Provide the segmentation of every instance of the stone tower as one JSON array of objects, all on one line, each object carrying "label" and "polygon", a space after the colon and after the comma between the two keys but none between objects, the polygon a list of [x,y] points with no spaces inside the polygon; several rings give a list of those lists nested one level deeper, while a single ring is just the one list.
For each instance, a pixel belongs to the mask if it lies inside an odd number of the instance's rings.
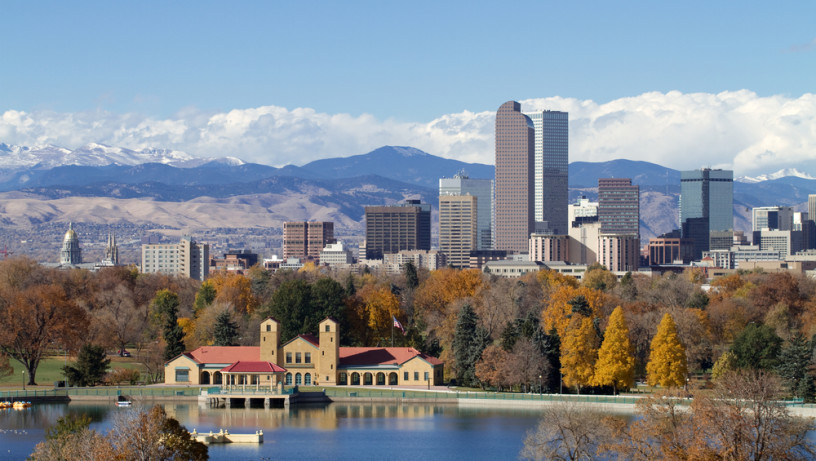
[{"label": "stone tower", "polygon": [[333,318],[327,318],[319,323],[319,348],[320,354],[318,362],[317,376],[315,380],[323,385],[336,385],[338,372],[337,367],[339,363],[339,333],[338,329],[339,325]]},{"label": "stone tower", "polygon": [[77,235],[72,226],[72,223],[69,223],[69,228],[64,237],[63,244],[60,253],[60,264],[69,265],[82,264],[81,252]]},{"label": "stone tower", "polygon": [[280,341],[280,324],[276,319],[269,317],[260,324],[260,360],[273,363],[283,367],[284,363]]}]

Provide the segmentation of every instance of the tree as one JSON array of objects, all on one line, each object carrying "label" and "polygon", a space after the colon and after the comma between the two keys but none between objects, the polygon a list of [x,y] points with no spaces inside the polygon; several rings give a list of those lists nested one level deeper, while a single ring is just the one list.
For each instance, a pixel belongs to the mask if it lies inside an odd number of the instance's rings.
[{"label": "tree", "polygon": [[165,360],[170,360],[184,352],[185,348],[184,341],[184,332],[178,321],[178,316],[179,298],[177,294],[169,290],[165,289],[159,291],[153,299],[153,310],[159,315],[162,325],[162,333],[166,344],[163,356]]},{"label": "tree", "polygon": [[5,353],[0,353],[0,379],[5,377],[10,376],[14,373],[14,368],[11,366],[8,355],[4,354]]},{"label": "tree", "polygon": [[224,310],[216,317],[214,329],[214,341],[213,345],[218,346],[233,346],[237,345],[238,333],[238,328],[236,323],[232,321],[229,310]]},{"label": "tree", "polygon": [[778,357],[781,350],[782,340],[771,327],[764,325],[758,325],[754,323],[750,323],[744,329],[734,340],[730,350],[733,352],[736,358],[736,365],[740,368],[749,369],[754,368],[767,370],[771,370],[775,368],[778,362]]},{"label": "tree", "polygon": [[462,386],[470,386],[476,384],[475,364],[479,361],[486,346],[488,338],[485,331],[478,324],[478,317],[469,304],[464,304],[460,310],[457,321],[452,346],[454,354],[457,380]]},{"label": "tree", "polygon": [[84,344],[78,353],[77,360],[74,365],[67,365],[63,367],[63,371],[70,385],[75,386],[92,386],[101,382],[110,364],[110,359],[107,358],[104,347],[90,344]]},{"label": "tree", "polygon": [[542,314],[542,321],[545,331],[555,329],[559,336],[564,337],[565,330],[570,323],[570,319],[576,314],[594,317],[601,317],[603,306],[607,298],[603,292],[586,287],[575,287],[568,285],[562,285],[551,294],[549,301]]},{"label": "tree", "polygon": [[629,331],[622,309],[619,305],[612,313],[605,333],[603,342],[598,352],[598,359],[595,365],[595,371],[593,380],[594,384],[600,386],[611,385],[616,395],[618,389],[628,389],[634,385],[634,358],[631,353],[631,348],[629,338]]},{"label": "tree", "polygon": [[736,358],[733,352],[729,351],[725,351],[715,363],[712,369],[712,379],[716,381],[727,374],[737,369]]},{"label": "tree", "polygon": [[541,393],[541,389],[550,373],[550,364],[547,358],[530,338],[522,337],[515,345],[505,362],[507,366],[505,372],[510,384],[519,385],[523,391],[537,388]]},{"label": "tree", "polygon": [[284,281],[273,294],[267,309],[267,313],[277,319],[281,324],[281,341],[285,342],[301,334],[316,331],[316,321],[312,330],[307,329],[312,327],[311,313],[311,285],[304,280],[294,279]]},{"label": "tree", "polygon": [[69,461],[94,461],[100,459],[108,459],[113,448],[107,438],[88,428],[92,420],[86,415],[80,416],[66,416],[58,418],[56,425],[46,430],[46,439],[38,444],[29,459],[36,461],[64,460]]},{"label": "tree", "polygon": [[214,301],[217,293],[214,285],[212,281],[206,279],[201,285],[195,296],[194,307],[194,314],[197,315]]},{"label": "tree", "polygon": [[37,369],[45,353],[56,344],[72,349],[87,331],[88,320],[85,311],[70,300],[60,286],[50,285],[35,285],[13,294],[13,298],[4,300],[9,304],[0,314],[0,351],[24,365],[28,373],[28,385],[36,385],[35,377]]},{"label": "tree", "polygon": [[524,442],[524,446],[520,454],[520,459],[541,461],[556,460],[568,460],[572,461],[596,459],[597,449],[607,435],[604,426],[598,424],[602,416],[586,407],[574,402],[558,402],[545,407],[542,411],[542,416],[536,429],[528,432]]},{"label": "tree", "polygon": [[647,366],[647,380],[650,386],[659,385],[665,387],[681,387],[686,384],[687,374],[687,362],[685,349],[678,337],[675,323],[671,315],[666,312],[651,343],[649,362]]},{"label": "tree", "polygon": [[574,316],[563,337],[561,345],[561,372],[563,376],[563,383],[569,386],[576,386],[579,393],[582,386],[592,385],[595,365],[598,352],[598,340],[591,317]]},{"label": "tree", "polygon": [[806,401],[812,401],[814,396],[814,388],[813,377],[810,371],[812,363],[813,351],[813,345],[800,334],[795,334],[788,345],[784,348],[779,356],[777,371],[779,375],[785,382],[791,394]]},{"label": "tree", "polygon": [[412,261],[408,261],[404,266],[404,272],[406,279],[406,284],[409,289],[413,290],[419,286],[419,280],[416,266],[414,264]]}]

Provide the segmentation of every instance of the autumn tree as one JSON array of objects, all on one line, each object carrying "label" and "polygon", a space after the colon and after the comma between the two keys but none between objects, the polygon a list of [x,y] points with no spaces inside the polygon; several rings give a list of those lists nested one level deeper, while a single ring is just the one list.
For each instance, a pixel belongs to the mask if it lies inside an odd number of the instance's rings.
[{"label": "autumn tree", "polygon": [[196,317],[201,312],[215,300],[216,294],[216,288],[211,280],[204,280],[195,296],[194,307],[194,313]]},{"label": "autumn tree", "polygon": [[538,346],[530,338],[522,337],[515,345],[512,351],[506,359],[506,373],[510,384],[520,385],[522,391],[538,388],[540,393],[548,378],[551,366],[548,359]]},{"label": "autumn tree", "polygon": [[497,391],[501,391],[501,389],[509,383],[509,375],[504,365],[508,363],[508,358],[509,352],[497,345],[491,344],[486,347],[482,353],[481,358],[475,363],[475,374],[483,389],[486,386],[495,386]]},{"label": "autumn tree", "polygon": [[563,383],[568,386],[575,386],[580,391],[581,387],[591,385],[593,381],[594,369],[598,354],[598,338],[596,334],[592,319],[584,316],[576,315],[572,319],[562,339],[561,346],[561,372],[563,376]]},{"label": "autumn tree", "polygon": [[687,370],[687,362],[685,348],[678,337],[675,323],[671,315],[666,312],[651,343],[650,357],[647,366],[647,380],[650,386],[659,385],[665,387],[681,387],[686,384]]},{"label": "autumn tree", "polygon": [[595,459],[600,445],[608,436],[604,426],[599,423],[603,416],[584,405],[573,402],[556,402],[543,408],[541,418],[536,428],[528,432],[524,440],[524,445],[519,457],[525,460],[545,461],[554,460],[574,461]]},{"label": "autumn tree", "polygon": [[478,317],[469,304],[464,304],[460,310],[457,320],[454,338],[452,345],[455,362],[456,374],[459,384],[465,386],[471,386],[476,383],[475,364],[479,361],[488,341],[487,333],[478,325]]},{"label": "autumn tree", "polygon": [[628,327],[622,309],[619,305],[610,316],[607,328],[604,334],[604,339],[598,352],[598,359],[595,365],[593,383],[598,386],[612,385],[615,395],[619,389],[628,389],[634,385],[634,359],[631,353]]},{"label": "autumn tree", "polygon": [[70,348],[75,347],[87,330],[88,319],[85,311],[68,299],[64,290],[60,286],[50,284],[46,285],[35,285],[13,294],[11,299],[4,299],[8,304],[0,313],[0,351],[21,363],[27,369],[29,385],[36,385],[35,379],[38,366],[48,350],[56,344]]},{"label": "autumn tree", "polygon": [[547,331],[554,329],[562,339],[576,309],[582,315],[594,317],[602,317],[604,305],[607,298],[603,292],[586,287],[575,288],[569,285],[562,285],[552,293],[549,302],[542,312],[543,329]]},{"label": "autumn tree", "polygon": [[732,351],[725,351],[713,365],[711,377],[716,381],[720,379],[720,378],[737,369],[736,357]]},{"label": "autumn tree", "polygon": [[211,283],[216,293],[214,300],[231,304],[236,311],[243,314],[252,313],[257,306],[257,301],[253,294],[252,289],[251,282],[249,278],[241,274],[223,271],[218,271],[210,275],[206,283]]}]

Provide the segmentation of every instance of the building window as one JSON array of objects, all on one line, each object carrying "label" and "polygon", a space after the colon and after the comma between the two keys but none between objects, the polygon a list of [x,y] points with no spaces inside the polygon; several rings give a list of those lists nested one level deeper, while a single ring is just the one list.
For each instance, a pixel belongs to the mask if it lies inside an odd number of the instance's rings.
[{"label": "building window", "polygon": [[177,368],[175,371],[175,381],[178,382],[189,382],[189,369],[186,368],[182,369]]},{"label": "building window", "polygon": [[429,380],[429,372],[425,371],[427,372],[424,372],[424,380],[427,381]]},{"label": "building window", "polygon": [[325,332],[329,332],[331,331],[330,326],[331,325],[327,324],[325,326]]},{"label": "building window", "polygon": [[266,327],[266,331],[269,332],[271,331],[271,325],[267,324]]},{"label": "building window", "polygon": [[296,373],[295,378],[295,385],[301,385],[302,383],[302,376],[300,373]]},{"label": "building window", "polygon": [[307,386],[312,384],[311,374],[306,372],[304,380],[304,384],[307,385]]},{"label": "building window", "polygon": [[414,379],[415,381],[419,381],[419,373],[420,372],[416,371],[414,373]]},{"label": "building window", "polygon": [[405,381],[409,381],[409,373],[410,372],[406,371],[404,372],[404,376],[403,380]]},{"label": "building window", "polygon": [[292,363],[292,353],[290,352],[286,352],[286,363]]},{"label": "building window", "polygon": [[307,364],[311,363],[311,353],[306,351],[304,359],[304,363],[308,363]]},{"label": "building window", "polygon": [[296,352],[295,355],[295,363],[298,364],[302,362],[302,357],[300,352]]},{"label": "building window", "polygon": [[285,384],[287,385],[291,385],[292,383],[292,375],[291,373],[287,373],[285,376]]}]

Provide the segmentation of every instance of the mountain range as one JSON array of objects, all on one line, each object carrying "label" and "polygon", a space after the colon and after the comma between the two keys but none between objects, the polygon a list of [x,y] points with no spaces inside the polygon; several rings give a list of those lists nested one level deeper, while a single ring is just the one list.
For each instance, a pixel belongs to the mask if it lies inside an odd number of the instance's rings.
[{"label": "mountain range", "polygon": [[[0,144],[0,223],[9,226],[23,226],[50,221],[141,222],[161,217],[162,225],[180,228],[201,228],[212,222],[207,213],[228,213],[234,227],[273,226],[285,220],[332,219],[339,228],[360,232],[365,205],[399,202],[406,198],[418,198],[431,203],[436,203],[438,179],[462,172],[474,178],[493,178],[494,166],[441,158],[411,147],[384,146],[366,154],[318,160],[301,166],[289,165],[281,168],[246,162],[231,157],[202,159],[177,151],[158,149],[132,150],[93,143],[73,150],[55,146],[25,147]],[[597,198],[597,179],[612,177],[628,177],[641,187],[641,232],[644,239],[677,227],[677,209],[680,179],[680,171],[648,162],[623,160],[604,162],[572,162],[569,169],[570,198]],[[793,169],[752,178],[737,178],[734,185],[735,223],[737,230],[750,228],[750,208],[755,206],[780,205],[803,207],[808,194],[816,193],[816,179]],[[132,213],[135,201],[152,202],[142,213]],[[91,196],[95,207],[83,211],[82,202],[88,203]],[[190,217],[190,209],[202,210]]]}]

